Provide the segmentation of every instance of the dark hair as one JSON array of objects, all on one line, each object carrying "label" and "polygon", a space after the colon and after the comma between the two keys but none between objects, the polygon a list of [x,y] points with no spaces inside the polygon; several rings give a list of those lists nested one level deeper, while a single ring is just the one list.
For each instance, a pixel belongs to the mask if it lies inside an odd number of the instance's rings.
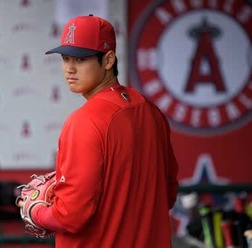
[{"label": "dark hair", "polygon": [[[115,58],[115,63],[113,65],[113,72],[115,76],[118,76],[118,60],[116,56]],[[103,63],[102,62],[102,59],[105,54],[106,53],[99,53],[95,56],[97,56],[99,64]]]}]

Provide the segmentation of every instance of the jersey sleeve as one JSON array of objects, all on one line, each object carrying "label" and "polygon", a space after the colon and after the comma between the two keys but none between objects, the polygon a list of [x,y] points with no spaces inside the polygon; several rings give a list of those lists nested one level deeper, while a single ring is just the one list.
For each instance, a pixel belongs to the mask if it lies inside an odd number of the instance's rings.
[{"label": "jersey sleeve", "polygon": [[64,127],[59,142],[59,147],[57,159],[56,174],[57,172],[57,184],[55,190],[56,197],[55,202],[52,208],[52,212],[57,221],[63,225],[64,225],[68,232],[77,232],[90,218],[96,210],[97,205],[102,189],[102,175],[103,157],[101,135],[93,122],[82,117],[74,115]]},{"label": "jersey sleeve", "polygon": [[54,217],[52,213],[52,208],[50,207],[45,206],[41,204],[37,204],[32,210],[32,218],[35,223],[39,226],[52,231],[57,232],[65,232],[66,230],[64,226],[57,221]]}]

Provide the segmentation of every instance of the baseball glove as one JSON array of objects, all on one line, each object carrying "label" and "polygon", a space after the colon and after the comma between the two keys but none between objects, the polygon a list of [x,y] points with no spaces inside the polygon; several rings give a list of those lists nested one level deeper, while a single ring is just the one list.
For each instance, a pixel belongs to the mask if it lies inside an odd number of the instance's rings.
[{"label": "baseball glove", "polygon": [[[43,204],[49,206],[53,204],[54,200],[54,188],[56,183],[55,176],[55,170],[53,172],[38,176],[35,174],[31,176],[32,180],[28,184],[20,185],[21,193],[16,199],[16,205],[19,206],[20,210],[21,219],[25,222],[25,232],[38,238],[47,238],[52,236],[55,234],[51,231],[46,229],[35,224],[32,218],[32,214],[31,213],[34,206],[38,204]],[[23,201],[23,205],[21,208],[18,201]]]}]

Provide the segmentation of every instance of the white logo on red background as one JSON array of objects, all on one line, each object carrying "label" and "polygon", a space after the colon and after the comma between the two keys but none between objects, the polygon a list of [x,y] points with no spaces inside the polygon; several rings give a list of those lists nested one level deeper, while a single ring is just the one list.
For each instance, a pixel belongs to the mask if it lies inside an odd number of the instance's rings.
[{"label": "white logo on red background", "polygon": [[147,13],[136,31],[133,43],[136,55],[133,62],[133,81],[137,81],[141,90],[165,113],[174,127],[180,130],[205,134],[209,134],[238,127],[242,123],[250,119],[252,115],[252,86],[251,63],[251,33],[249,29],[252,24],[252,6],[241,1],[163,1],[157,6],[153,6],[152,10],[148,9]]},{"label": "white logo on red background", "polygon": [[72,25],[68,27],[68,32],[64,41],[64,43],[75,44],[74,38],[75,32],[74,34],[76,27],[73,23]]}]

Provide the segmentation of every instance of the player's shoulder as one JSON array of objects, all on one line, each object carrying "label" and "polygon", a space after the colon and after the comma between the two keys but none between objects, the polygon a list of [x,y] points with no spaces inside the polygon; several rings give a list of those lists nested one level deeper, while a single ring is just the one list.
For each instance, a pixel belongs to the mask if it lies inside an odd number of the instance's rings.
[{"label": "player's shoulder", "polygon": [[100,92],[95,96],[95,100],[98,101],[103,101],[104,104],[111,104],[120,108],[125,108],[144,101],[144,98],[142,94],[136,89],[132,87],[116,84],[111,87],[110,87],[105,90]]}]

